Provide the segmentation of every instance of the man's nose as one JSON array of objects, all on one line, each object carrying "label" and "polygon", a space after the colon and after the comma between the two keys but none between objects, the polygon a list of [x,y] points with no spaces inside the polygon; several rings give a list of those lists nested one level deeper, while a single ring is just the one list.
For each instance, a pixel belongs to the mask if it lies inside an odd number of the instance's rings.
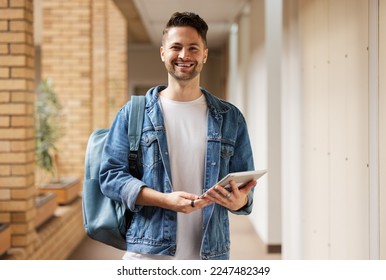
[{"label": "man's nose", "polygon": [[187,50],[183,48],[182,48],[179,53],[179,58],[184,59],[188,58],[189,56],[189,54]]}]

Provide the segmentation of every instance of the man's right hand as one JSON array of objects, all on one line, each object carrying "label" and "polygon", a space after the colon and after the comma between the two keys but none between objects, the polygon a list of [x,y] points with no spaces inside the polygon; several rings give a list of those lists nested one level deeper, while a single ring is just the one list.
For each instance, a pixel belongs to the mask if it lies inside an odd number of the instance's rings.
[{"label": "man's right hand", "polygon": [[162,193],[158,191],[152,189],[148,187],[143,187],[137,198],[136,203],[137,205],[148,206],[154,206],[159,207],[177,212],[181,212],[187,214],[203,208],[213,203],[210,200],[199,198],[199,196],[185,192],[179,191],[174,192],[170,193]]}]

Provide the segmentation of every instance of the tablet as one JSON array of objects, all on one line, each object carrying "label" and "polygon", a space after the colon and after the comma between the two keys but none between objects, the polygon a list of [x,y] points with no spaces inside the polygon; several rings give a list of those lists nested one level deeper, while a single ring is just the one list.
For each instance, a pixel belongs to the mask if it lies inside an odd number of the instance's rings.
[{"label": "tablet", "polygon": [[[242,188],[247,185],[250,181],[255,180],[257,180],[267,172],[266,170],[256,170],[254,171],[249,171],[230,173],[223,178],[215,184],[212,188],[216,186],[216,185],[220,185],[224,187],[227,191],[231,192],[232,190],[230,183],[233,179],[236,183],[236,184],[239,189]],[[202,197],[204,194],[200,196]]]}]

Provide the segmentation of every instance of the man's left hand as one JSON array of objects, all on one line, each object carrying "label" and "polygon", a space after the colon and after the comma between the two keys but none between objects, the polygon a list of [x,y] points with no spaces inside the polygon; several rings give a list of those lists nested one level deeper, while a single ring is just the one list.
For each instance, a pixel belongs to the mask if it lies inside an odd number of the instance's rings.
[{"label": "man's left hand", "polygon": [[240,209],[246,205],[248,201],[248,194],[251,190],[256,184],[256,180],[252,180],[243,188],[239,189],[234,181],[231,181],[230,183],[232,190],[231,192],[226,190],[225,188],[220,185],[217,185],[213,188],[208,191],[203,197],[203,198],[215,203],[219,204],[231,210],[235,211]]}]

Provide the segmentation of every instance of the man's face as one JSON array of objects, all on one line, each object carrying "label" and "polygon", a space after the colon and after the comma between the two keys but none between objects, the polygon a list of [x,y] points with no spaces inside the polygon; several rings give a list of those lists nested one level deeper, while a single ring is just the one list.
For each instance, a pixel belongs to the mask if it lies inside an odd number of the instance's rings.
[{"label": "man's face", "polygon": [[169,29],[168,33],[164,35],[163,41],[163,45],[160,50],[162,62],[163,61],[168,72],[174,79],[181,81],[188,81],[197,77],[200,73],[207,58],[208,53],[208,49],[204,46],[204,42],[195,29],[191,27],[174,27]]}]

